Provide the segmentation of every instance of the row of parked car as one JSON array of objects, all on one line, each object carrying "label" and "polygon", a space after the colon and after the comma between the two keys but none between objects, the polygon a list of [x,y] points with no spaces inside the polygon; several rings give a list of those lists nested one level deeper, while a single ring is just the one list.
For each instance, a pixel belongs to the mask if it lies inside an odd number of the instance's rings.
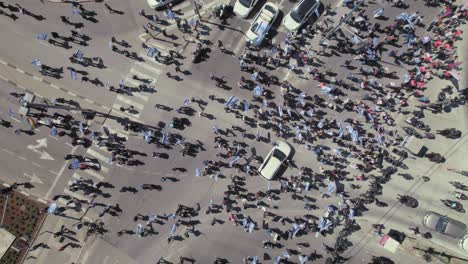
[{"label": "row of parked car", "polygon": [[[269,30],[279,14],[279,9],[277,5],[268,1],[264,5],[253,21],[246,35],[247,41],[250,41],[253,45],[258,46],[262,43]],[[320,4],[320,0],[302,0],[283,18],[283,24],[286,29],[291,32],[296,31],[307,21],[310,20],[315,21],[320,15],[319,8]],[[246,18],[251,12],[258,0],[237,0],[234,6],[233,10],[236,15],[242,18]]]}]

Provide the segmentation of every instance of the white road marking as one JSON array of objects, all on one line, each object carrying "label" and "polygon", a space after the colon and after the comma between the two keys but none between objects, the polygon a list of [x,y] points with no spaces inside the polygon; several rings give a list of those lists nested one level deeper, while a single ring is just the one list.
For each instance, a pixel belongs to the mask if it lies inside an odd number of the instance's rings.
[{"label": "white road marking", "polygon": [[27,159],[23,157],[18,155],[17,157],[21,159],[26,161]]},{"label": "white road marking", "polygon": [[142,93],[134,93],[133,96],[142,100],[143,101],[147,102],[149,100],[149,96]]},{"label": "white road marking", "polygon": [[67,91],[68,94],[72,96],[76,96],[76,94],[70,91]]},{"label": "white road marking", "polygon": [[[60,170],[57,174],[57,175],[48,191],[45,196],[46,199],[50,199],[49,198],[53,190],[56,186],[59,180],[63,174],[64,170],[68,167],[68,162],[65,162],[61,169]],[[71,152],[70,154],[72,154],[76,151],[78,147],[74,147]]]},{"label": "white road marking", "polygon": [[[136,65],[143,68],[149,72],[156,74],[154,75],[156,76],[151,76],[151,78],[155,79],[160,75],[162,74],[162,69],[161,69],[158,67],[153,67],[147,64],[148,63],[141,62],[139,62],[134,65]],[[159,64],[158,65],[159,67]]]},{"label": "white road marking", "polygon": [[141,122],[138,118],[140,114],[140,112],[137,114],[128,114],[121,111],[120,112],[120,107],[124,107],[123,106],[117,103],[114,103],[113,107],[114,109],[113,114],[118,116],[131,119],[133,121],[141,123],[139,122]]},{"label": "white road marking", "polygon": [[33,79],[40,81],[44,80],[43,79],[38,77],[34,75],[33,74]]},{"label": "white road marking", "polygon": [[3,148],[2,150],[6,152],[11,155],[15,155],[15,153],[7,149]]},{"label": "white road marking", "polygon": [[[136,75],[141,78],[147,79],[151,79],[151,80],[150,84],[156,82],[161,72],[159,69],[157,74],[154,74],[157,76],[152,76],[144,73],[140,71],[138,71],[133,68],[131,68],[129,72],[132,73],[131,76],[128,77],[128,81],[134,81],[137,83],[135,84],[140,84],[142,82],[139,82],[133,79],[133,75]],[[153,72],[152,70],[151,72]]]},{"label": "white road marking", "polygon": [[16,72],[17,71],[23,74],[25,73],[22,69],[18,68],[16,68]]},{"label": "white road marking", "polygon": [[127,104],[132,105],[136,108],[142,110],[143,110],[145,106],[142,104],[135,102],[135,101],[125,97],[125,96],[120,95],[117,95],[116,100],[120,101]]},{"label": "white road marking", "polygon": [[0,63],[6,65],[7,65],[7,62],[4,61],[0,59]]},{"label": "white road marking", "polygon": [[70,191],[67,187],[63,192],[66,194],[76,198],[80,200],[89,200],[89,198],[85,196],[75,192]]},{"label": "white road marking", "polygon": [[52,83],[50,86],[56,89],[60,89],[58,86]]},{"label": "white road marking", "polygon": [[97,158],[97,159],[102,161],[106,163],[108,162],[108,157],[105,156],[94,150],[92,149],[90,147],[86,153],[93,157]]},{"label": "white road marking", "polygon": [[100,180],[101,181],[105,180],[104,179],[104,176],[101,175],[93,170],[87,170],[83,171],[87,174],[88,174]]},{"label": "white road marking", "polygon": [[32,162],[32,165],[37,166],[35,167],[44,168],[42,166],[34,162]]}]

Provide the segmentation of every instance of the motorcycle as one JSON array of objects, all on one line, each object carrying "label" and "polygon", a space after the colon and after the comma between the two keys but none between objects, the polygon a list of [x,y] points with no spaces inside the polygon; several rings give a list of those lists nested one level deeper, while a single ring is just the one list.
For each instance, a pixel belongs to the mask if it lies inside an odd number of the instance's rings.
[{"label": "motorcycle", "polygon": [[450,193],[454,195],[456,199],[461,200],[467,200],[468,197],[463,193],[461,192],[455,191]]},{"label": "motorcycle", "polygon": [[444,204],[446,206],[458,212],[463,213],[465,212],[463,205],[456,201],[448,200],[449,199],[443,200],[441,198],[441,200]]}]

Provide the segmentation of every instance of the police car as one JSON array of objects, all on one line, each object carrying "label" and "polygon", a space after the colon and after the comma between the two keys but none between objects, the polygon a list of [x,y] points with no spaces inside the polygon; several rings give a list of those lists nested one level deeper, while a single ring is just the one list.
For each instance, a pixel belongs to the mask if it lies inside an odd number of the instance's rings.
[{"label": "police car", "polygon": [[259,47],[275,20],[278,15],[279,11],[277,5],[270,3],[266,3],[262,8],[249,29],[246,34],[246,39],[252,44]]}]

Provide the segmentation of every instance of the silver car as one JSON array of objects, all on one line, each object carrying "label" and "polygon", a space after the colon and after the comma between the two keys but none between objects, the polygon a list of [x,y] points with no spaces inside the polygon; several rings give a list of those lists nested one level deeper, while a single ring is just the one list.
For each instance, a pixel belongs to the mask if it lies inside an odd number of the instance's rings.
[{"label": "silver car", "polygon": [[279,170],[284,163],[289,157],[291,153],[292,149],[288,143],[279,140],[268,154],[264,161],[258,170],[261,176],[268,180],[272,180],[276,175]]},{"label": "silver car", "polygon": [[441,215],[435,212],[430,211],[425,214],[423,221],[423,225],[428,228],[450,237],[456,239],[463,237],[466,233],[466,225],[463,223],[450,218],[446,216]]}]

